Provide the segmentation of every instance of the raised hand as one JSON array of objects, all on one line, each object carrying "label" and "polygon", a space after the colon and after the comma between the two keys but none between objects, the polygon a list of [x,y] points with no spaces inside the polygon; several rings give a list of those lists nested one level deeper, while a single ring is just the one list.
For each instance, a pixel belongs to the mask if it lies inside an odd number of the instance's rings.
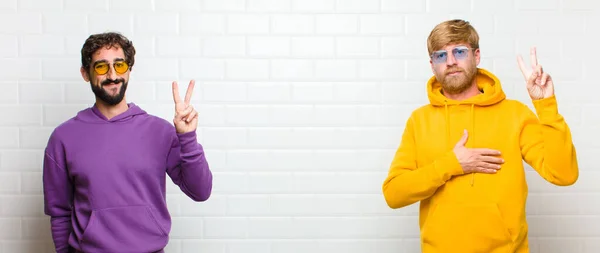
[{"label": "raised hand", "polygon": [[177,133],[185,133],[195,131],[197,127],[198,119],[198,114],[197,112],[190,103],[191,98],[195,82],[194,80],[191,80],[189,84],[188,88],[186,92],[185,99],[182,101],[179,95],[179,90],[177,82],[175,81],[172,83],[173,97],[175,104],[175,116],[173,121],[176,129]]},{"label": "raised hand", "polygon": [[458,141],[453,150],[465,174],[470,173],[483,173],[494,174],[500,169],[500,165],[504,163],[504,160],[496,156],[500,155],[500,152],[496,150],[480,148],[478,149],[469,148],[465,147],[468,137],[468,132],[464,129],[464,133],[461,139]]},{"label": "raised hand", "polygon": [[543,68],[539,65],[537,61],[536,48],[532,47],[530,51],[531,65],[531,70],[528,70],[523,61],[522,57],[519,55],[517,59],[520,69],[526,81],[527,89],[531,99],[533,100],[537,100],[550,97],[554,94],[554,87],[552,79],[549,74],[543,72]]}]

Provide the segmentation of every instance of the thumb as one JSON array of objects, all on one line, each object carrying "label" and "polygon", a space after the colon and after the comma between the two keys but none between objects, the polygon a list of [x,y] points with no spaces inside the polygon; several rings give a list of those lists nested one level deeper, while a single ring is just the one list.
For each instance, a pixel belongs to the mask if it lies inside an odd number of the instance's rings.
[{"label": "thumb", "polygon": [[455,147],[464,146],[466,144],[468,137],[468,133],[466,129],[465,128],[463,135],[460,140],[456,143]]}]

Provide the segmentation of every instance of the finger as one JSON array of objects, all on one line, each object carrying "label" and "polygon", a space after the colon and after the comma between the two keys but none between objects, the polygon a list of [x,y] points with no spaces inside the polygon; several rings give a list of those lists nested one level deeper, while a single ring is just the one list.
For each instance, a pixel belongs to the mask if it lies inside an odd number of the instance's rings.
[{"label": "finger", "polygon": [[487,163],[496,164],[503,164],[505,162],[504,159],[492,156],[481,156],[480,160]]},{"label": "finger", "polygon": [[176,81],[175,80],[172,84],[173,98],[175,103],[179,103],[181,99],[180,100],[178,85]]},{"label": "finger", "polygon": [[535,69],[538,64],[537,59],[536,47],[532,47],[530,50],[530,55],[532,68],[534,68]]},{"label": "finger", "polygon": [[478,148],[480,149],[474,149],[475,152],[480,155],[487,156],[491,156],[500,155],[501,153],[501,152],[497,150],[482,148]]},{"label": "finger", "polygon": [[183,120],[184,119],[193,111],[194,111],[193,106],[188,106],[183,110],[177,113],[176,117],[179,119]]},{"label": "finger", "polygon": [[521,71],[525,79],[527,79],[528,78],[527,73],[528,72],[526,66],[525,68],[525,64],[521,55],[520,54],[517,58],[518,64]]},{"label": "finger", "polygon": [[194,110],[194,111],[189,114],[186,118],[186,122],[192,122],[192,120],[198,116],[198,112]]},{"label": "finger", "polygon": [[193,93],[193,91],[195,84],[195,80],[191,80],[188,86],[188,88],[186,92],[185,99],[185,103],[188,104],[190,103],[191,97]]},{"label": "finger", "polygon": [[534,85],[536,80],[538,77],[539,76],[537,71],[533,71],[529,77],[528,77],[527,81],[527,85],[530,86]]},{"label": "finger", "polygon": [[468,137],[468,133],[466,129],[465,129],[463,133],[463,135],[459,141],[457,142],[455,146],[464,146],[466,144]]},{"label": "finger", "polygon": [[502,167],[500,165],[496,164],[486,163],[483,163],[477,167],[480,168],[490,170],[498,170]]},{"label": "finger", "polygon": [[478,168],[478,172],[482,173],[491,174],[495,174],[499,171],[498,170],[492,169]]},{"label": "finger", "polygon": [[542,86],[546,84],[547,80],[551,79],[550,78],[549,74],[545,73],[543,73],[541,79],[541,84]]}]

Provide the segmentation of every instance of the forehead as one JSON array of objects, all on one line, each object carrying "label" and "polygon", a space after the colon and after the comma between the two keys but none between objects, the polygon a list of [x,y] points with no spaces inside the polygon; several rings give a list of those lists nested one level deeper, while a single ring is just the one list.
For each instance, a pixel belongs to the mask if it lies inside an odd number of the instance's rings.
[{"label": "forehead", "polygon": [[124,52],[122,48],[118,46],[107,46],[99,49],[92,55],[92,62],[101,61],[107,61],[111,62],[115,60],[116,59],[125,59],[125,57]]},{"label": "forehead", "polygon": [[454,43],[448,44],[437,50],[436,51],[444,50],[448,51],[458,47],[469,47],[469,44],[465,42],[466,43]]}]

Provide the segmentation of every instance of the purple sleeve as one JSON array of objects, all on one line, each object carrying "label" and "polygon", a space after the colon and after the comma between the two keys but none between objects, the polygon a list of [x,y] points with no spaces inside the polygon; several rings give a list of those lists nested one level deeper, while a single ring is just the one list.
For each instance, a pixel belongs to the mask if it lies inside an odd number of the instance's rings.
[{"label": "purple sleeve", "polygon": [[72,229],[71,224],[71,216],[73,192],[73,188],[67,172],[65,168],[64,158],[62,146],[51,139],[45,153],[43,164],[43,180],[44,210],[45,214],[50,216],[51,228],[51,232],[56,252],[59,253],[68,253],[70,248],[68,241]]},{"label": "purple sleeve", "polygon": [[168,158],[168,164],[167,173],[175,184],[188,196],[195,201],[205,201],[210,197],[212,190],[212,181],[213,177],[206,160],[203,148],[197,141],[196,131],[182,134],[176,134],[172,143]]}]

